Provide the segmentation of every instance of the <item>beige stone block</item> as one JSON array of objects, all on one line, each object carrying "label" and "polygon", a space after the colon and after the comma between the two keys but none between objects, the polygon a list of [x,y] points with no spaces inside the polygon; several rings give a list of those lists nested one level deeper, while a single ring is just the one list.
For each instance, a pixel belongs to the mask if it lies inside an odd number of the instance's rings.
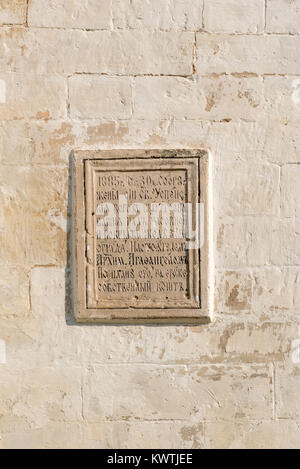
[{"label": "beige stone block", "polygon": [[261,123],[251,122],[234,122],[234,116],[232,116],[233,121],[231,123],[231,118],[222,122],[209,122],[211,123],[192,121],[175,121],[171,128],[175,136],[178,134],[181,138],[181,144],[193,143],[199,138],[203,143],[209,147],[213,155],[213,159],[215,167],[221,165],[232,164],[233,169],[237,163],[253,161],[258,162],[261,157],[261,153],[262,139],[264,135],[264,128]]},{"label": "beige stone block", "polygon": [[269,267],[263,269],[255,270],[253,274],[254,278],[253,309],[255,313],[265,313],[269,312],[273,313],[288,312],[293,310],[294,300],[296,293],[296,280],[298,273],[297,269],[289,268]]},{"label": "beige stone block", "polygon": [[0,448],[5,449],[59,449],[63,450],[68,449],[82,449],[89,448],[83,440],[84,436],[83,428],[82,424],[75,423],[55,422],[49,422],[40,428],[28,429],[24,431],[18,428],[14,431],[2,434],[2,439],[0,442]]},{"label": "beige stone block", "polygon": [[[210,149],[213,157],[213,161],[215,168],[220,165],[233,164],[244,162],[264,162],[265,154],[265,134],[268,128],[267,125],[260,122],[235,122],[228,119],[220,122],[197,120],[171,120],[164,121],[138,121],[140,130],[135,138],[136,128],[136,121],[130,122],[130,137],[138,139],[137,142],[141,142],[145,145],[153,144],[167,146],[171,145],[174,147],[202,147]],[[276,129],[276,124],[274,128],[274,134]]]},{"label": "beige stone block", "polygon": [[32,311],[34,315],[38,316],[50,314],[58,316],[62,314],[65,308],[65,269],[52,267],[34,267],[31,272],[31,278],[30,283]]},{"label": "beige stone block", "polygon": [[[291,354],[290,361],[276,367],[275,373],[276,395],[276,417],[282,419],[299,419],[300,413],[299,391],[300,379],[299,359],[300,353],[295,353],[295,349],[293,354]],[[299,339],[297,339],[298,346],[299,348]],[[297,362],[293,361],[296,356]]]},{"label": "beige stone block", "polygon": [[0,171],[0,206],[2,207],[5,224],[4,228],[0,233],[0,256],[3,261],[21,265],[25,263],[41,265],[46,264],[64,264],[66,257],[66,231],[67,225],[66,221],[67,213],[67,171],[65,167],[47,168],[22,166],[18,167],[10,166],[1,166]]},{"label": "beige stone block", "polygon": [[61,164],[68,164],[70,154],[76,143],[81,144],[80,136],[83,130],[83,126],[69,121],[59,120],[39,121],[31,120],[29,121],[19,120],[0,122],[0,151],[2,162],[6,165],[13,165],[17,164],[22,165],[28,163],[48,165]]},{"label": "beige stone block", "polygon": [[199,30],[202,26],[203,0],[164,0],[163,2],[160,0],[112,0],[113,10],[113,20],[114,28],[119,29],[143,29],[147,28],[157,30]]},{"label": "beige stone block", "polygon": [[[237,159],[252,157],[256,156],[258,144],[256,141],[263,132],[264,128],[259,132],[259,126],[252,123],[217,123],[206,121],[172,121],[124,119],[120,120],[102,119],[84,119],[79,121],[65,120],[0,121],[0,145],[2,160],[5,164],[21,164],[28,162],[46,165],[67,163],[72,149],[79,148],[88,150],[113,149],[117,147],[126,149],[139,148],[186,148],[205,147],[209,143],[214,152],[214,160],[229,158],[231,154]],[[9,138],[14,134],[14,139]],[[230,127],[231,133],[227,132]]]},{"label": "beige stone block", "polygon": [[217,266],[229,269],[236,269],[247,268],[253,266],[263,266],[270,263],[271,259],[275,256],[275,248],[277,248],[279,241],[279,223],[275,219],[264,217],[230,217],[232,218],[220,219],[216,228],[216,262]]},{"label": "beige stone block", "polygon": [[[154,366],[148,365],[124,366],[97,366],[90,369],[84,378],[83,390],[84,418],[90,422],[96,422],[104,419],[123,420],[152,419],[150,420],[196,418],[200,420],[219,420],[243,417],[250,419],[272,418],[272,400],[271,379],[269,368],[265,366],[238,366],[234,367],[210,366]],[[123,392],[119,392],[121,382]]]},{"label": "beige stone block", "polygon": [[72,30],[41,28],[15,28],[5,27],[0,30],[0,71],[33,72],[40,74],[58,73],[63,74],[83,73],[135,75],[143,74],[158,75],[190,75],[193,71],[194,34],[189,32],[137,31],[98,31]]},{"label": "beige stone block", "polygon": [[29,124],[19,120],[14,120],[10,121],[0,121],[0,159],[1,163],[10,164],[27,164],[32,154],[34,154],[34,141],[28,138],[28,132]]},{"label": "beige stone block", "polygon": [[3,414],[1,418],[0,442],[0,449],[5,449],[6,444],[5,440],[5,436],[9,434],[19,433],[19,434],[24,436],[30,429],[30,424],[26,418],[26,417],[19,416],[6,414]]},{"label": "beige stone block", "polygon": [[[33,314],[23,317],[14,317],[12,321],[8,321],[6,316],[1,316],[0,321],[1,332],[0,337],[6,344],[6,362],[8,368],[21,368],[25,370],[33,368],[50,367],[64,367],[69,368],[87,366],[101,359],[109,363],[108,355],[112,345],[105,336],[105,330],[92,331],[89,336],[87,330],[84,334],[82,328],[76,326],[66,316],[65,308],[61,308],[59,315],[56,308],[59,302],[55,296],[60,297],[63,304],[66,290],[53,288],[53,281],[50,288],[46,289],[48,296],[47,308],[43,311],[42,306],[42,300],[35,294],[32,299]],[[48,294],[52,288],[53,295]],[[116,348],[118,343],[115,339]],[[118,351],[120,357],[122,352]],[[91,353],[94,348],[94,355]],[[89,347],[87,351],[84,347]],[[102,349],[106,346],[106,351]],[[50,307],[53,302],[53,308]]]},{"label": "beige stone block", "polygon": [[259,132],[260,126],[253,123],[223,123],[194,120],[149,120],[132,119],[119,121],[105,120],[91,120],[84,122],[79,126],[73,124],[73,131],[76,136],[76,146],[85,149],[99,150],[104,148],[111,149],[118,147],[130,149],[134,147],[151,149],[156,148],[164,148],[168,149],[179,148],[210,148],[213,153],[214,164],[218,164],[220,161],[227,162],[239,160],[257,156],[259,144],[257,140],[264,129]]},{"label": "beige stone block", "polygon": [[298,268],[297,267],[296,274],[295,284],[294,299],[294,310],[296,311],[296,315],[300,308],[300,269]]},{"label": "beige stone block", "polygon": [[[21,369],[25,370],[53,365],[53,352],[58,353],[58,346],[57,337],[58,325],[54,318],[50,317],[38,322],[32,315],[22,316],[16,316],[9,322],[7,317],[0,315],[0,325],[1,329],[0,338],[5,344],[6,350],[6,364],[1,364],[1,373],[8,369]],[[19,422],[16,422],[16,428],[13,422],[5,421],[1,421],[1,428],[2,432],[15,432]]]},{"label": "beige stone block", "polygon": [[295,163],[300,163],[299,151],[298,150],[300,143],[300,124],[296,122],[290,122],[283,124],[277,121],[271,120],[267,124],[265,128],[263,128],[264,136],[259,134],[261,140],[261,144],[263,148],[263,157],[267,160],[278,164]]},{"label": "beige stone block", "polygon": [[28,271],[24,268],[20,266],[6,265],[1,265],[0,270],[0,316],[5,317],[24,316],[28,314],[30,309],[29,298],[29,280]]},{"label": "beige stone block", "polygon": [[[73,130],[76,135],[76,146],[86,150],[94,150],[120,148],[128,149],[137,148],[156,149],[167,148],[171,149],[178,148],[205,148],[207,143],[205,139],[208,135],[210,126],[210,122],[197,121],[147,120],[130,119],[118,121],[108,120],[90,120],[86,122],[81,120],[80,125],[73,125]],[[192,138],[193,129],[196,131]]]},{"label": "beige stone block", "polygon": [[290,164],[282,167],[281,180],[281,191],[282,201],[281,199],[282,215],[285,217],[300,217],[300,193],[299,189],[300,173],[300,164]]},{"label": "beige stone block", "polygon": [[28,23],[30,27],[42,27],[65,28],[96,29],[110,29],[111,25],[111,0],[70,0],[66,1],[60,0],[30,0],[28,11]]},{"label": "beige stone block", "polygon": [[134,96],[134,117],[138,119],[207,119],[211,120],[234,119],[249,119],[257,117],[261,113],[263,104],[262,89],[262,82],[260,78],[237,79],[233,77],[224,76],[218,77],[193,79],[166,77],[144,77],[135,79]]},{"label": "beige stone block", "polygon": [[215,183],[218,188],[219,197],[215,198],[217,207],[222,216],[229,215],[229,216],[258,215],[275,215],[279,216],[280,212],[280,168],[277,166],[241,163],[237,163],[233,166],[231,165],[215,167]]},{"label": "beige stone block", "polygon": [[216,309],[223,313],[230,313],[251,312],[252,301],[253,279],[251,272],[246,270],[244,271],[220,271],[218,278],[218,282],[216,292]]},{"label": "beige stone block", "polygon": [[[194,34],[191,32],[166,32],[128,31],[111,33],[110,37],[106,39],[106,46],[108,49],[109,58],[105,60],[107,71],[128,75],[150,74],[151,75],[191,75],[193,71],[193,60]],[[103,54],[103,49],[98,51],[98,56]]]},{"label": "beige stone block", "polygon": [[98,150],[103,149],[123,148],[143,147],[140,143],[144,132],[143,127],[149,127],[147,122],[142,123],[131,120],[124,120],[120,121],[108,120],[99,121],[98,119],[93,121],[89,121],[86,125],[81,124],[80,129],[81,131],[80,148],[85,149],[93,149]]},{"label": "beige stone block", "polygon": [[0,449],[126,449],[164,449],[168,448],[175,449],[197,449],[204,448],[204,423],[194,423],[189,421],[143,422],[114,422],[86,423],[50,422],[37,429],[31,429],[27,424],[26,428],[21,427],[22,421],[18,418],[19,426],[14,425],[15,418],[9,418],[12,424],[2,425],[2,431],[0,443]]},{"label": "beige stone block", "polygon": [[300,266],[300,221],[297,219],[283,219],[274,229],[272,238],[272,242],[273,246],[272,251],[271,262],[276,265],[291,266]]},{"label": "beige stone block", "polygon": [[266,29],[268,32],[275,33],[298,34],[300,31],[300,4],[299,0],[293,0],[289,1],[283,0],[267,0],[266,21]]},{"label": "beige stone block", "polygon": [[149,363],[185,363],[194,362],[205,363],[222,361],[222,356],[220,344],[220,337],[222,329],[222,325],[213,320],[212,324],[203,326],[199,325],[190,327],[174,327],[164,328],[158,332],[156,328],[143,328],[140,347],[137,351],[141,353],[136,358],[131,360]]},{"label": "beige stone block", "polygon": [[[173,326],[160,328],[145,326],[127,326],[113,327],[91,326],[87,328],[76,325],[66,327],[62,324],[59,325],[59,333],[52,339],[58,344],[56,350],[51,349],[48,356],[52,363],[58,365],[62,363],[75,364],[79,362],[85,365],[110,364],[110,365],[132,363],[184,364],[191,362],[203,363],[220,362],[224,359],[221,352],[220,337],[224,329],[223,325],[214,321],[211,325],[187,327],[177,327]],[[43,336],[50,336],[52,328],[56,330],[54,325],[48,324]],[[60,317],[63,318],[63,311]]]},{"label": "beige stone block", "polygon": [[[269,116],[272,116],[272,119],[278,121],[282,124],[287,126],[291,124],[294,125],[300,123],[300,83],[299,78],[290,76],[280,77],[270,76],[264,78],[264,93],[266,104],[266,111]],[[294,135],[289,145],[294,145],[298,138]],[[285,157],[289,157],[287,153]]]},{"label": "beige stone block", "polygon": [[291,335],[293,332],[292,328],[289,329],[287,325],[283,323],[272,323],[252,324],[240,322],[240,323],[229,326],[224,332],[221,340],[226,353],[230,355],[231,360],[237,359],[247,361],[265,361],[268,359],[271,361],[282,361],[284,354],[288,354],[290,349]]},{"label": "beige stone block", "polygon": [[0,73],[0,78],[5,84],[5,93],[0,106],[0,119],[2,120],[30,118],[41,119],[62,118],[66,116],[67,110],[67,85],[66,81],[63,77],[55,76],[45,76],[29,74],[11,73]]},{"label": "beige stone block", "polygon": [[196,70],[198,74],[225,73],[235,73],[247,76],[249,74],[299,74],[300,70],[298,58],[298,53],[300,42],[300,36],[266,35],[211,35],[204,33],[197,33],[197,57]]},{"label": "beige stone block", "polygon": [[263,31],[264,23],[264,15],[265,7],[264,0],[254,0],[249,3],[247,0],[226,0],[226,6],[222,0],[210,0],[205,2],[204,15],[204,25],[205,29],[211,32],[242,33],[260,33]]},{"label": "beige stone block", "polygon": [[21,419],[26,421],[31,429],[38,429],[52,422],[74,422],[82,420],[81,379],[81,370],[77,368],[60,368],[44,367],[24,370],[20,369],[7,369],[2,371],[2,383],[0,393],[0,410],[2,416]]},{"label": "beige stone block", "polygon": [[26,4],[27,4],[26,0],[2,0],[0,4],[0,25],[7,24],[24,24],[26,20]]},{"label": "beige stone block", "polygon": [[206,449],[254,449],[294,449],[299,448],[299,423],[292,420],[272,420],[268,421],[246,422],[244,421],[209,423],[205,426],[206,444]]},{"label": "beige stone block", "polygon": [[280,165],[286,163],[300,163],[299,151],[300,141],[300,133],[299,122],[290,122],[286,125],[274,119],[259,120],[262,113],[257,115],[258,122],[237,121],[228,119],[222,122],[172,119],[166,120],[139,120],[123,121],[119,124],[114,122],[90,123],[87,128],[81,144],[84,148],[91,148],[100,149],[104,145],[111,149],[113,145],[130,148],[130,146],[168,148],[194,148],[200,147],[209,148],[213,156],[214,166],[232,164],[233,169],[237,163],[262,164],[269,162]]},{"label": "beige stone block", "polygon": [[[175,121],[161,120],[144,120],[132,119],[119,121],[89,121],[85,126],[81,136],[81,148],[98,150],[103,148],[112,149],[117,147],[126,149],[135,148],[156,149],[169,148],[199,148],[204,147],[203,143],[195,146],[193,142],[191,143],[186,138],[186,145],[180,143],[181,135],[174,135],[172,127]],[[200,142],[200,138],[196,141]]]},{"label": "beige stone block", "polygon": [[204,448],[205,444],[204,430],[205,432],[204,424],[187,421],[177,422],[179,421],[144,422],[140,421],[134,422],[123,422],[106,422],[86,424],[84,428],[84,442],[86,447],[98,449],[104,448],[135,449],[179,449],[197,449]]},{"label": "beige stone block", "polygon": [[70,110],[72,118],[100,118],[125,119],[131,117],[131,105],[132,97],[131,82],[129,78],[107,77],[88,76],[84,75],[82,76],[74,76],[69,79],[70,97]]},{"label": "beige stone block", "polygon": [[109,352],[115,362],[125,362],[126,360],[119,349],[118,356],[116,354],[116,348],[121,341],[125,334],[130,344],[127,354],[127,361],[141,363],[172,363],[205,362],[220,359],[219,333],[220,328],[216,323],[208,326],[178,327],[166,327],[159,330],[156,328],[143,327],[140,331],[136,330],[125,329],[124,332],[117,329],[111,333],[106,334],[107,344],[114,343],[115,347],[111,348]]}]

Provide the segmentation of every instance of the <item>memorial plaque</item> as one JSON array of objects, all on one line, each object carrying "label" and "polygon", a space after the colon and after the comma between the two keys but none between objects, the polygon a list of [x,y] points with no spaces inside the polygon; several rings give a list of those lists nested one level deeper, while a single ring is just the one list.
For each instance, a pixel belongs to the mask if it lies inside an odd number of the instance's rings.
[{"label": "memorial plaque", "polygon": [[80,322],[150,322],[154,323],[163,322],[209,322],[212,314],[213,300],[213,284],[211,196],[210,162],[207,152],[200,150],[152,150],[115,150],[117,151],[77,152],[73,159],[74,236],[75,240],[74,279],[75,317]]}]

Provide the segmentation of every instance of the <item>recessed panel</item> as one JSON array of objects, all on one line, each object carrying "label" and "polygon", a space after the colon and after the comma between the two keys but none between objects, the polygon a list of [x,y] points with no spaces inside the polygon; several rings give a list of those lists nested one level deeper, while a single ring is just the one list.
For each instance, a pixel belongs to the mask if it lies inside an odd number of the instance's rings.
[{"label": "recessed panel", "polygon": [[127,151],[89,153],[84,151],[75,156],[74,165],[75,190],[76,194],[74,207],[76,248],[75,256],[76,318],[80,321],[118,322],[195,321],[206,322],[210,316],[208,300],[209,296],[209,239],[208,202],[209,186],[208,181],[209,167],[207,155],[202,151],[197,152],[159,151],[151,152]]}]

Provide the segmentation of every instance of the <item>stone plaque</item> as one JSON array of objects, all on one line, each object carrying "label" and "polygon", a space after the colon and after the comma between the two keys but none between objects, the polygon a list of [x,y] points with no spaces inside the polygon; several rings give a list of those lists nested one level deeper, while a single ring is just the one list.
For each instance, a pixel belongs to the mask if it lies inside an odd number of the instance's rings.
[{"label": "stone plaque", "polygon": [[210,164],[207,152],[200,150],[185,151],[181,150],[146,150],[115,150],[117,151],[77,152],[73,159],[75,260],[74,265],[75,315],[78,322],[187,322],[207,322],[211,319],[213,300],[212,225],[210,187]]}]

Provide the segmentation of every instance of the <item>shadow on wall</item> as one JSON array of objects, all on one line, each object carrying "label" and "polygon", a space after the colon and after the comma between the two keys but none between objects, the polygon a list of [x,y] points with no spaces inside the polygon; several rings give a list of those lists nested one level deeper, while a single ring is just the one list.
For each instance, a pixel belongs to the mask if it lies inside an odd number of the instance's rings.
[{"label": "shadow on wall", "polygon": [[74,242],[72,230],[73,212],[73,152],[71,152],[68,159],[68,184],[67,207],[67,229],[66,258],[67,260],[65,272],[65,311],[66,323],[69,325],[78,325],[75,319],[73,304],[73,296],[74,292],[72,275],[74,266],[73,255]]}]

